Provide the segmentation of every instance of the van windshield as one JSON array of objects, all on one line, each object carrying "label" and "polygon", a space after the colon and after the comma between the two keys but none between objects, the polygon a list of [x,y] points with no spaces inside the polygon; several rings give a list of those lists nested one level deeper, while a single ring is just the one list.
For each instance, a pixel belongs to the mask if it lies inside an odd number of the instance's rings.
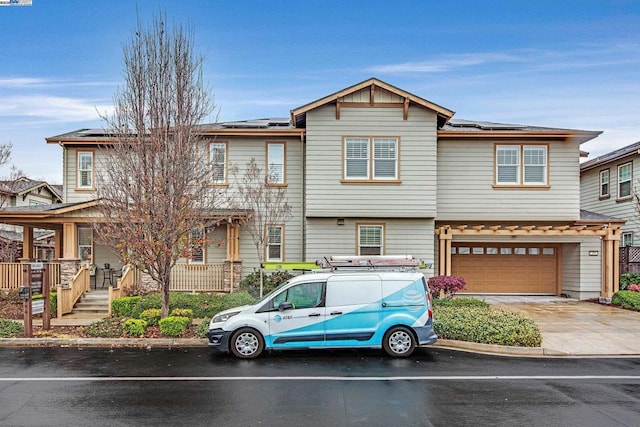
[{"label": "van windshield", "polygon": [[265,301],[271,297],[271,296],[280,291],[283,287],[289,283],[289,281],[287,281],[279,285],[274,289],[268,293],[266,294],[258,301],[254,304],[259,304]]}]

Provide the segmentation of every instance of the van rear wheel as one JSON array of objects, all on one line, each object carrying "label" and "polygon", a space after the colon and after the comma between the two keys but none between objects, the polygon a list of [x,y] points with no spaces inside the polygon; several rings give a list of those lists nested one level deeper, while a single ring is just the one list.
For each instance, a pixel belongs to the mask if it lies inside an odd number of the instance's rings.
[{"label": "van rear wheel", "polygon": [[383,350],[389,355],[393,357],[407,357],[412,354],[416,347],[416,341],[414,335],[407,327],[397,326],[389,329],[385,334],[383,338]]},{"label": "van rear wheel", "polygon": [[252,359],[258,357],[262,352],[264,348],[264,340],[260,333],[251,328],[241,328],[232,335],[230,342],[230,350],[234,356],[244,359]]}]

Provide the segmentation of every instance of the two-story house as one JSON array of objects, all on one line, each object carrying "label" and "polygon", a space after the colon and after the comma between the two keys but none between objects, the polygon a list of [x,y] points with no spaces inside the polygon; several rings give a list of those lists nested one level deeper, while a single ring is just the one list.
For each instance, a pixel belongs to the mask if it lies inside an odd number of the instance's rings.
[{"label": "two-story house", "polygon": [[[243,165],[251,158],[276,173],[277,184],[287,188],[288,199],[294,210],[289,221],[269,227],[268,261],[311,261],[334,255],[386,255],[409,254],[425,262],[427,275],[442,274],[463,275],[467,280],[467,292],[479,293],[565,294],[582,299],[612,294],[617,275],[616,251],[619,238],[619,220],[580,211],[580,144],[597,137],[597,132],[454,120],[452,111],[380,80],[372,78],[292,110],[290,119],[257,120],[201,125],[200,131],[211,153],[224,160],[212,174],[213,184],[233,186],[229,165]],[[85,129],[46,139],[63,147],[64,171],[64,204],[37,212],[0,212],[1,222],[21,221],[55,230],[60,242],[59,254],[62,259],[92,258],[94,263],[119,264],[110,251],[93,240],[91,222],[96,221],[94,191],[96,169],[106,153],[101,149],[109,138],[103,131]],[[258,266],[256,251],[242,226],[242,218],[220,214],[222,226],[207,231],[209,244],[196,259],[185,260],[185,266],[223,261],[246,275]]]}]

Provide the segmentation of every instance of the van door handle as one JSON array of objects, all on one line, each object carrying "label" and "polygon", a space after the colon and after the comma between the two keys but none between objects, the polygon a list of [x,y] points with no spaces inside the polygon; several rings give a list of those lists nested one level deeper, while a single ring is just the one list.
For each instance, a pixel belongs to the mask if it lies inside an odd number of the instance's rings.
[{"label": "van door handle", "polygon": [[331,312],[330,315],[339,315],[343,313],[340,311],[333,311],[335,312]]},{"label": "van door handle", "polygon": [[318,317],[322,314],[318,313],[312,313],[307,316],[309,317]]},{"label": "van door handle", "polygon": [[386,302],[382,302],[382,307],[386,307],[387,305],[387,303]]}]

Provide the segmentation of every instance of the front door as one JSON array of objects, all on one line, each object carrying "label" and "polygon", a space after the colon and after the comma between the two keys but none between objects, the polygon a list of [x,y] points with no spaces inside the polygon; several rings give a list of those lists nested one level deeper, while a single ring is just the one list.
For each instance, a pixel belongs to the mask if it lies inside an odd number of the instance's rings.
[{"label": "front door", "polygon": [[[270,334],[268,338],[267,346],[274,348],[319,347],[324,346],[325,322],[324,292],[325,284],[321,282],[300,283],[282,291],[272,299],[274,310],[269,313],[269,324]],[[283,310],[278,309],[282,303],[290,303],[291,307]]]}]

